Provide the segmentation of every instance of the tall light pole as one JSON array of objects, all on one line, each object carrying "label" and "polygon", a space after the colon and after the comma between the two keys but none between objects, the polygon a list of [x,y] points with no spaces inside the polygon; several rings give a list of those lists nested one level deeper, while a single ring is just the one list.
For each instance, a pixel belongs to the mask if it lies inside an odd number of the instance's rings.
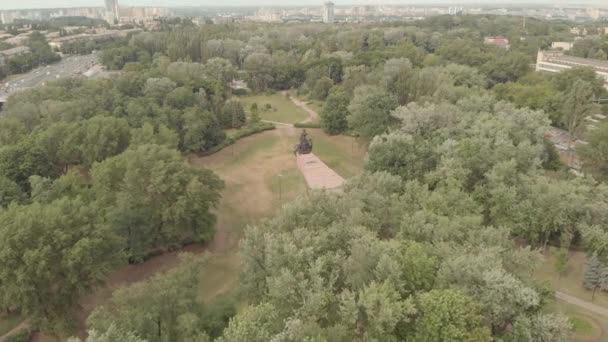
[{"label": "tall light pole", "polygon": [[278,176],[279,178],[279,193],[280,201],[282,204],[282,181],[283,175],[281,172]]}]

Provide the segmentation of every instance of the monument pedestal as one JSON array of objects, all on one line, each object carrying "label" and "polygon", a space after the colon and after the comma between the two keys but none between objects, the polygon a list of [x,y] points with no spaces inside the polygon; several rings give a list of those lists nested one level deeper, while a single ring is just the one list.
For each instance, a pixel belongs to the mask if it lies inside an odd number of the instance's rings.
[{"label": "monument pedestal", "polygon": [[297,164],[305,179],[310,189],[315,189],[333,191],[341,189],[345,181],[342,177],[329,167],[314,154],[310,153],[311,154],[297,154]]}]

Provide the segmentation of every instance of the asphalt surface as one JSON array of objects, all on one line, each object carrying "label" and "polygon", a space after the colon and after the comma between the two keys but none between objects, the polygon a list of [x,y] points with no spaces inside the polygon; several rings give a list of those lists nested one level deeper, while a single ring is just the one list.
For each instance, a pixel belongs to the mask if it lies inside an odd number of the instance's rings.
[{"label": "asphalt surface", "polygon": [[63,78],[81,75],[92,69],[94,70],[99,69],[98,62],[98,53],[94,53],[87,55],[65,56],[62,60],[54,64],[38,67],[25,74],[10,76],[0,83],[0,100],[4,99],[13,92],[25,89],[46,85],[47,82]]}]

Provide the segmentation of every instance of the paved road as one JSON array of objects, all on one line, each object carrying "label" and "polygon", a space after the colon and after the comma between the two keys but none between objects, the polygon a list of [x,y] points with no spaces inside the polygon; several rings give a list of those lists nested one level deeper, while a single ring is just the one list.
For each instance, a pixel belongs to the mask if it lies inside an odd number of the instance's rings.
[{"label": "paved road", "polygon": [[570,304],[578,306],[592,312],[608,317],[608,308],[605,308],[592,303],[564,293],[557,291],[555,292],[557,298]]},{"label": "paved road", "polygon": [[40,86],[44,86],[47,82],[58,79],[80,75],[84,74],[98,64],[98,53],[93,54],[72,56],[64,57],[62,60],[54,64],[38,67],[25,74],[11,76],[1,82],[0,87],[0,98],[5,98],[13,92],[28,88],[32,88]]}]

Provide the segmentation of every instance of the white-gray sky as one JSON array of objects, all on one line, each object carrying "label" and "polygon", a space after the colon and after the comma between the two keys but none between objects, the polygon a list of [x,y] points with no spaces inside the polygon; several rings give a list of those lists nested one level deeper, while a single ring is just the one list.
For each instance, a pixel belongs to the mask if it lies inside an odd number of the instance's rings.
[{"label": "white-gray sky", "polygon": [[[225,0],[221,1],[215,0],[119,0],[119,4],[127,6],[164,6],[168,7],[183,6],[268,6],[272,5],[283,6],[299,5],[308,6],[321,5],[325,0]],[[360,5],[365,4],[373,5],[382,4],[439,4],[452,3],[456,5],[474,4],[478,3],[493,4],[499,3],[512,4],[540,3],[556,5],[557,4],[588,4],[608,6],[608,0],[497,0],[391,0],[333,0],[338,5],[356,4]],[[103,6],[105,0],[0,0],[0,10],[5,9],[46,8],[58,7]]]}]

